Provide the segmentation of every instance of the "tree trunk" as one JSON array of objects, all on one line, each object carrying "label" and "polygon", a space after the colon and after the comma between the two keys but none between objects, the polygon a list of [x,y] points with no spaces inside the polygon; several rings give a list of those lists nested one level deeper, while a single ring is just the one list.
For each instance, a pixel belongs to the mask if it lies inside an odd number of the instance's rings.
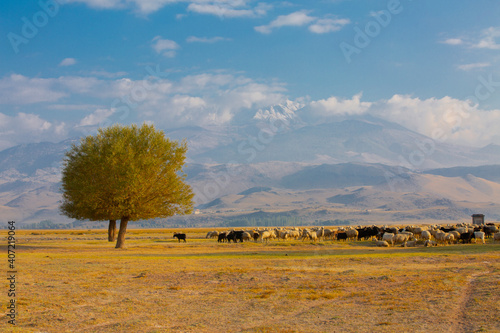
[{"label": "tree trunk", "polygon": [[122,217],[120,221],[120,225],[117,242],[115,248],[124,248],[125,239],[125,235],[127,226],[129,219],[128,217]]},{"label": "tree trunk", "polygon": [[116,235],[116,220],[109,220],[108,235],[108,241],[111,242],[115,241]]}]

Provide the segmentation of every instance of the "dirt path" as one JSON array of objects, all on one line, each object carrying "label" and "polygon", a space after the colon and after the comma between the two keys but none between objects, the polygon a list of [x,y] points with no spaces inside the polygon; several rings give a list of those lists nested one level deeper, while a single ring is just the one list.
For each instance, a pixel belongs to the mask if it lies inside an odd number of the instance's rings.
[{"label": "dirt path", "polygon": [[486,272],[481,272],[473,274],[467,277],[467,282],[462,290],[457,311],[456,317],[457,323],[456,332],[462,332],[466,333],[469,332],[473,332],[475,328],[474,322],[471,322],[469,318],[468,313],[473,306],[475,305],[474,296],[477,289],[477,282],[478,278],[494,273],[490,270]]}]

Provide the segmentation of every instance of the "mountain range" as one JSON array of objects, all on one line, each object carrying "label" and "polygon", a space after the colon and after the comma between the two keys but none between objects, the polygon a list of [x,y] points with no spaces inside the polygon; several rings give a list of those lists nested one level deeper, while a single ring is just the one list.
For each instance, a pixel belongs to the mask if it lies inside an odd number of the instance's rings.
[{"label": "mountain range", "polygon": [[[224,127],[187,127],[163,130],[167,137],[180,140],[186,139],[189,147],[186,166],[187,180],[196,193],[195,202],[200,211],[200,219],[216,214],[236,214],[257,209],[271,211],[292,211],[307,220],[333,217],[350,218],[361,223],[377,220],[466,219],[473,212],[480,211],[495,219],[500,219],[500,146],[492,145],[481,148],[459,146],[437,141],[391,122],[370,116],[340,116],[316,123],[305,121],[304,112],[298,103],[287,102],[267,109],[250,112]],[[0,215],[5,219],[28,223],[50,220],[57,223],[72,222],[58,213],[58,203],[60,196],[60,169],[64,153],[79,138],[73,138],[57,143],[42,142],[16,146],[0,152]]]}]

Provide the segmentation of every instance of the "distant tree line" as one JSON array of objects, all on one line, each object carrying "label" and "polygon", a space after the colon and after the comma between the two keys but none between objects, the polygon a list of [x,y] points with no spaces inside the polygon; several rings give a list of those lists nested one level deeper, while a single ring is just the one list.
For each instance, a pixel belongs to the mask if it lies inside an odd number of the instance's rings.
[{"label": "distant tree line", "polygon": [[287,226],[299,226],[305,224],[301,218],[292,216],[272,216],[270,217],[239,217],[231,218],[224,222],[222,226],[229,227],[245,227],[254,226],[258,227]]},{"label": "distant tree line", "polygon": [[20,230],[21,229],[70,229],[73,227],[71,223],[69,224],[64,224],[54,223],[53,221],[49,220],[44,220],[39,222],[21,225],[19,225]]}]

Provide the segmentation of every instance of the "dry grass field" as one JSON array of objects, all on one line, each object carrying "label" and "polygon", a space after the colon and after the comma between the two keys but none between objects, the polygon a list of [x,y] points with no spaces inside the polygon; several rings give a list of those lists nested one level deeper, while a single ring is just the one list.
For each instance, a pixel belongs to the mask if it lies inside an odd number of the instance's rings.
[{"label": "dry grass field", "polygon": [[[207,230],[197,229],[187,230],[188,243],[179,243],[172,238],[173,230],[131,230],[127,232],[126,249],[119,250],[105,240],[105,230],[17,231],[16,261],[18,273],[16,285],[18,309],[17,326],[11,327],[4,313],[0,321],[0,331],[7,332],[345,332],[500,332],[500,245],[488,240],[486,245],[478,244],[443,246],[431,248],[377,248],[370,242],[343,242],[275,241],[265,244],[250,242],[234,244],[218,244],[216,240],[204,239]],[[7,301],[8,280],[2,279],[0,298],[5,314]],[[2,251],[6,254],[6,231],[2,231]],[[9,269],[5,258],[4,269]]]}]

